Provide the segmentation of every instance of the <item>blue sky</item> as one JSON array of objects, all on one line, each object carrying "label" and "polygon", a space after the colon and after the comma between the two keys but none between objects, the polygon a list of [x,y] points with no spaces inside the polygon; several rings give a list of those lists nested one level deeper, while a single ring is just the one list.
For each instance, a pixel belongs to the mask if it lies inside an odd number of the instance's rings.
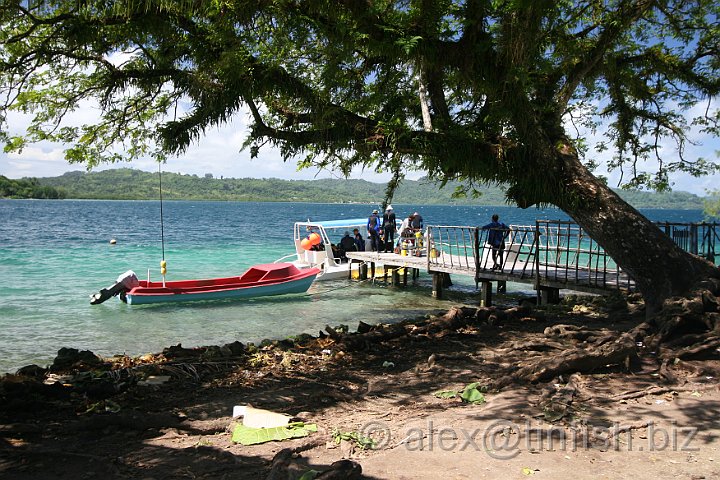
[{"label": "blue sky", "polygon": [[[339,177],[339,173],[309,169],[298,171],[294,161],[283,162],[278,150],[266,148],[261,150],[259,158],[251,160],[249,151],[239,151],[247,133],[247,118],[237,116],[233,122],[221,128],[209,130],[199,143],[191,147],[181,158],[170,158],[162,170],[176,173],[204,175],[210,173],[216,177],[305,179]],[[51,144],[36,144],[28,147],[20,154],[10,154],[0,153],[0,174],[9,178],[57,176],[72,170],[85,170],[84,165],[70,165],[63,158],[63,145]],[[720,189],[720,173],[709,177],[696,178],[686,175],[671,176],[674,190],[691,192],[703,196],[708,189]],[[701,156],[718,161],[716,152],[720,150],[720,141],[716,138],[700,137],[701,145],[687,147],[687,159]],[[149,160],[107,165],[94,169],[99,170],[111,168],[129,167],[147,171],[157,171],[157,164]],[[386,182],[390,178],[389,174],[378,174],[372,171],[353,171],[351,178],[360,178],[375,182]],[[22,116],[13,114],[10,118],[10,125],[20,131],[27,122]],[[595,172],[608,176],[613,187],[617,182],[618,174],[608,174],[602,170]],[[88,121],[90,113],[77,112],[75,121]],[[422,172],[410,172],[406,178],[416,179],[422,176]],[[672,155],[672,146],[667,145],[668,156]]]}]

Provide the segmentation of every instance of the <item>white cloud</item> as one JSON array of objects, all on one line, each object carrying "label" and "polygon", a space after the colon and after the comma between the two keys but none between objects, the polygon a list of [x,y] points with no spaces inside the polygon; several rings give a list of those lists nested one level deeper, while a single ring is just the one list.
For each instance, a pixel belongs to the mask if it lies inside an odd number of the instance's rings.
[{"label": "white cloud", "polygon": [[[296,162],[291,159],[284,163],[279,150],[267,147],[260,150],[259,158],[250,159],[250,151],[240,151],[247,134],[248,114],[239,114],[226,125],[208,130],[198,144],[193,144],[181,157],[169,159],[162,170],[180,173],[202,175],[210,172],[216,177],[306,179],[340,177],[340,173],[314,169],[297,170]],[[56,176],[72,170],[84,170],[84,165],[70,165],[64,160],[63,151],[65,147],[55,144],[44,143],[25,148],[21,154],[0,154],[0,173],[10,178]],[[675,190],[687,191],[704,196],[706,189],[717,189],[720,184],[720,174],[698,179],[685,174],[674,174],[671,179]],[[701,156],[717,162],[716,151],[720,151],[720,141],[716,138],[697,134],[696,139],[702,144],[697,146],[687,145],[686,158],[693,159]],[[69,123],[76,125],[95,122],[100,111],[90,103],[83,103],[80,108],[68,117]],[[130,167],[148,171],[157,171],[157,164],[150,158],[127,164],[102,165],[95,170],[123,167]],[[391,174],[378,174],[371,170],[358,169],[352,171],[351,178],[360,178],[375,182],[387,182]],[[20,133],[29,123],[29,117],[12,112],[9,119],[15,133]],[[602,167],[595,172],[609,177],[612,186],[616,185],[619,176],[618,172],[608,173]],[[609,153],[598,154],[592,151],[588,153],[601,161],[610,157]],[[414,180],[422,176],[424,172],[409,172],[406,178]],[[600,139],[602,131],[594,135],[586,134],[590,143]],[[668,143],[665,147],[670,158],[675,145]],[[690,113],[695,114],[704,112],[704,105]]]}]

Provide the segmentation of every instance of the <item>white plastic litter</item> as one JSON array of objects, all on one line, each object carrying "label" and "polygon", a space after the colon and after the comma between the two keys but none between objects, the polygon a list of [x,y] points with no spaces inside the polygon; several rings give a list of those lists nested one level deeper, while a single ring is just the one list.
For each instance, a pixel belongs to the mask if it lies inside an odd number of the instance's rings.
[{"label": "white plastic litter", "polygon": [[243,417],[243,425],[253,428],[273,428],[287,425],[291,418],[289,415],[284,414],[262,409],[255,408],[249,405],[245,405],[241,406],[233,406],[233,418]]}]

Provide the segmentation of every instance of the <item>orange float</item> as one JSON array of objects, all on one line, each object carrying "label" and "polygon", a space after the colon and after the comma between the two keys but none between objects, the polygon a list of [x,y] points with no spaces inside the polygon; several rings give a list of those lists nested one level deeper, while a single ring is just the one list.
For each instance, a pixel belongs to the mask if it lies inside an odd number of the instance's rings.
[{"label": "orange float", "polygon": [[308,237],[309,240],[311,245],[318,245],[322,240],[321,236],[317,233],[313,232]]},{"label": "orange float", "polygon": [[300,244],[301,248],[305,250],[309,250],[312,248],[312,244],[311,244],[309,239],[307,238],[305,238],[301,240]]}]

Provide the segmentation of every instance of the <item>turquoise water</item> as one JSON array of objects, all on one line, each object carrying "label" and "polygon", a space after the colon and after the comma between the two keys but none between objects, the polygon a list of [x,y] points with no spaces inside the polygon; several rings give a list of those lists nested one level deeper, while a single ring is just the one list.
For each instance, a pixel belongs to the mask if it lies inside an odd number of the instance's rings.
[{"label": "turquoise water", "polygon": [[[402,289],[376,284],[341,281],[315,283],[307,295],[247,300],[175,305],[128,306],[115,298],[91,307],[88,296],[112,284],[118,275],[130,269],[145,279],[149,267],[153,279],[159,279],[159,262],[162,257],[158,201],[82,201],[0,200],[0,374],[31,363],[49,364],[60,347],[88,349],[102,355],[151,353],[181,342],[184,347],[282,338],[304,332],[315,334],[326,325],[348,324],[353,329],[360,319],[368,323],[390,322],[446,308],[467,296],[473,302],[474,285],[470,279],[454,279],[456,284],[448,302],[431,299],[429,278],[425,275],[417,285]],[[309,219],[318,220],[365,217],[374,207],[366,205],[170,201],[164,203],[165,256],[168,262],[168,280],[238,275],[253,264],[271,262],[292,252],[292,222]],[[536,218],[567,219],[559,210],[524,210],[508,207],[411,206],[395,205],[399,219],[412,211],[421,211],[427,224],[480,225],[487,223],[491,214],[497,212],[505,223],[532,223]],[[701,221],[700,211],[644,211],[652,220],[675,221]]]}]

